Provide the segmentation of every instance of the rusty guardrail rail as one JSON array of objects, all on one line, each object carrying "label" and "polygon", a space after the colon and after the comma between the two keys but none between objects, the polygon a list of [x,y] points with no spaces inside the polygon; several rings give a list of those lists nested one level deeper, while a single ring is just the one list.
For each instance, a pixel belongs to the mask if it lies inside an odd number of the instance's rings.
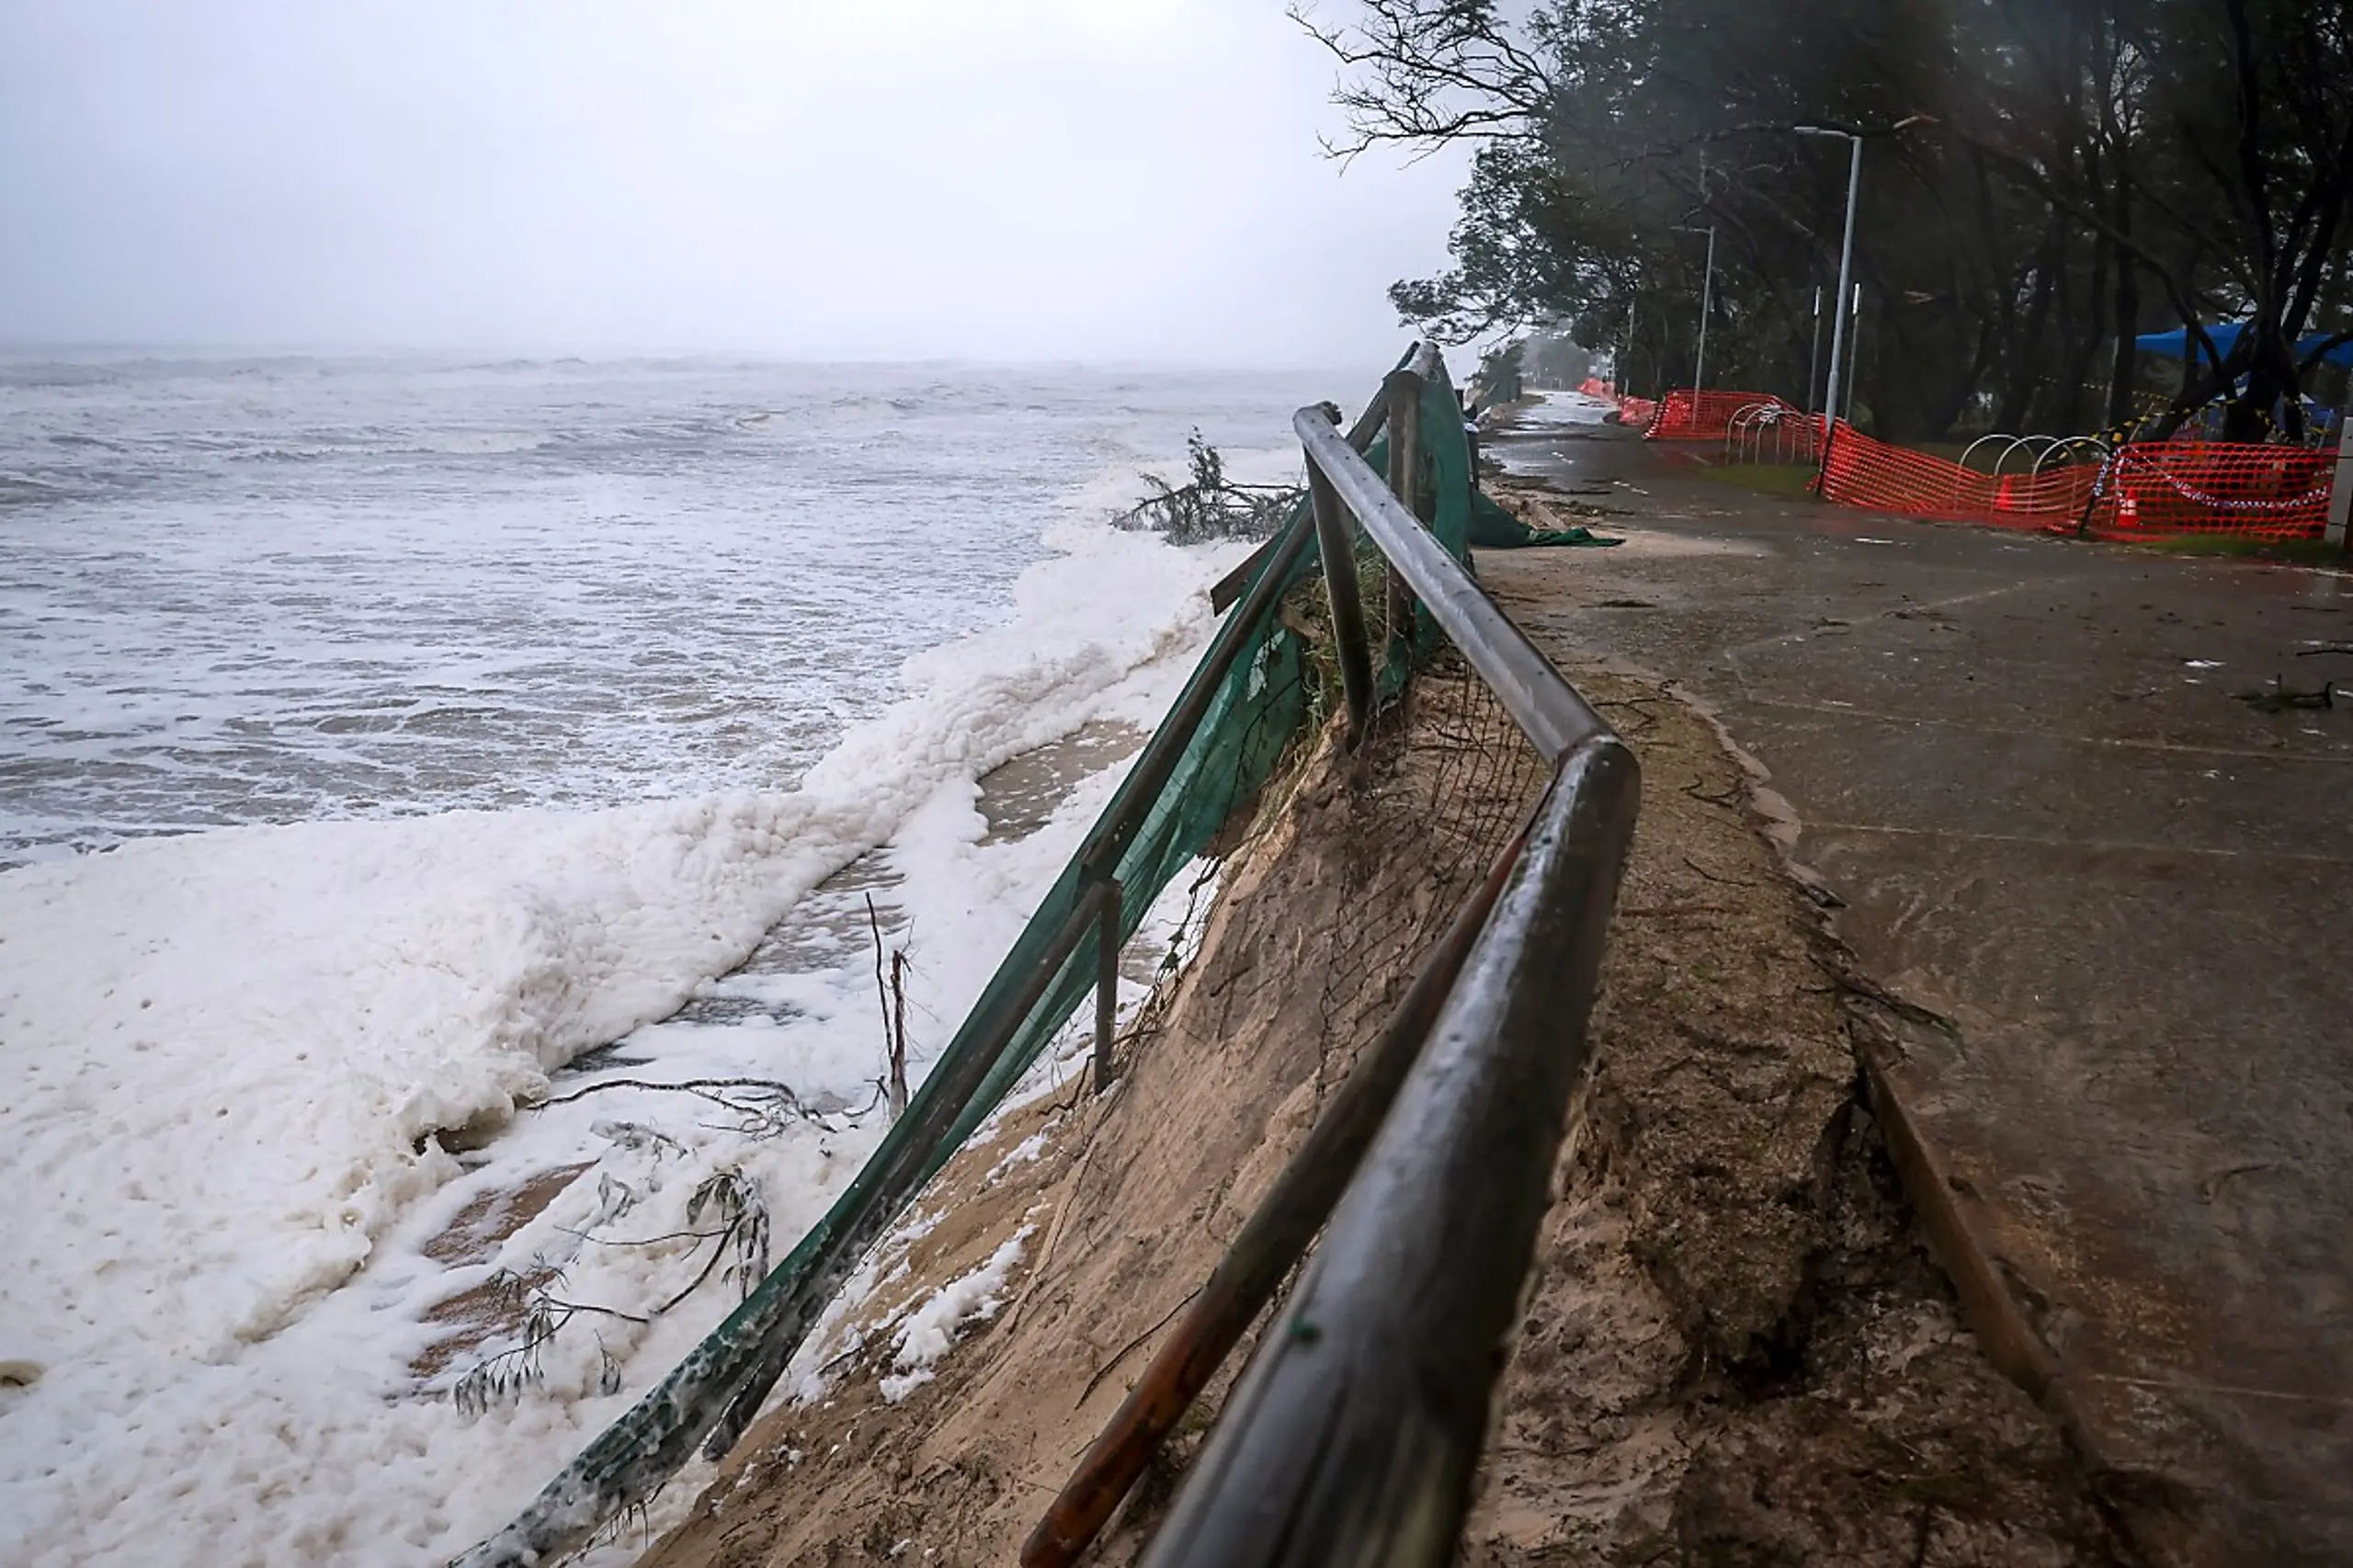
[{"label": "rusty guardrail rail", "polygon": [[1420,357],[1384,387],[1391,456],[1386,485],[1361,455],[1378,404],[1344,441],[1326,408],[1302,409],[1293,422],[1307,456],[1313,511],[1352,745],[1369,722],[1375,688],[1355,568],[1358,530],[1387,563],[1392,610],[1417,599],[1554,771],[1547,791],[1418,970],[1381,1036],[1364,1053],[1022,1551],[1024,1568],[1060,1568],[1081,1553],[1327,1219],[1324,1242],[1233,1397],[1146,1555],[1147,1568],[1370,1562],[1439,1564],[1453,1552],[1586,1047],[1586,1025],[1639,797],[1638,769],[1630,751],[1410,510],[1418,436],[1412,420],[1430,363]]}]

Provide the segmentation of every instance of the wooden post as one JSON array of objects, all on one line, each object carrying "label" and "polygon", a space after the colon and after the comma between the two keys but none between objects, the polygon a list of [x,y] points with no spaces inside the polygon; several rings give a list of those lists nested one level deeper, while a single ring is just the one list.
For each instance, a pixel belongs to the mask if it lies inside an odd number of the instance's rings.
[{"label": "wooden post", "polygon": [[1349,722],[1344,744],[1352,749],[1363,734],[1370,718],[1372,697],[1370,664],[1359,596],[1353,530],[1330,481],[1311,459],[1307,465],[1312,504],[1327,592],[1335,646]]},{"label": "wooden post", "polygon": [[1094,1090],[1098,1095],[1108,1090],[1117,1074],[1113,1051],[1115,1040],[1122,897],[1120,883],[1114,877],[1100,883],[1097,969],[1097,1028],[1094,1058]]}]

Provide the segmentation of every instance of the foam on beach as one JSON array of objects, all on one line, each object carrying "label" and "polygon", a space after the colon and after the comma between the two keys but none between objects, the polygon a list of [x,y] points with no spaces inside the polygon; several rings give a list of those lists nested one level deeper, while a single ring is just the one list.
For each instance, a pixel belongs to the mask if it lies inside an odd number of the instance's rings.
[{"label": "foam on beach", "polygon": [[[909,1001],[917,1062],[952,1028],[1116,782],[1117,768],[1084,780],[1040,831],[988,843],[976,781],[1000,763],[1097,721],[1148,728],[1165,708],[1212,627],[1205,591],[1247,546],[1181,550],[1074,517],[1048,536],[1055,553],[1020,577],[1010,623],[915,658],[904,672],[910,697],[850,732],[790,791],[742,791],[597,811],[524,810],[237,828],[157,838],[0,874],[0,1176],[12,1210],[0,1240],[0,1556],[12,1563],[416,1562],[447,1557],[494,1528],[724,1313],[737,1288],[715,1282],[656,1314],[711,1255],[710,1215],[690,1222],[688,1205],[715,1175],[735,1172],[762,1196],[779,1256],[834,1199],[881,1129],[880,1114],[860,1117],[881,1056],[870,950],[860,941],[794,971],[722,981],[824,877],[871,853],[887,877],[891,927],[915,956]],[[531,1386],[468,1416],[449,1398],[458,1379],[508,1341],[465,1332],[465,1301],[526,1287],[567,1313],[563,1334],[506,1364]],[[534,1111],[517,1108],[614,1078],[781,1081],[817,1113],[763,1127],[695,1095],[619,1089]],[[658,1021],[731,985],[742,1016],[726,1022]],[[479,1217],[521,1190],[541,1206],[505,1231]],[[608,1045],[620,1065],[583,1075],[566,1065]]]}]

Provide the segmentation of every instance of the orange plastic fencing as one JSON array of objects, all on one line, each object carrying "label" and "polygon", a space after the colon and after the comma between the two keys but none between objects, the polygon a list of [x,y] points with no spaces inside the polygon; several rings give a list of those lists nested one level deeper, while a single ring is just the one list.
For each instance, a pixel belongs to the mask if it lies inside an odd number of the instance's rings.
[{"label": "orange plastic fencing", "polygon": [[2334,468],[2332,454],[2298,448],[2187,441],[2134,444],[2090,460],[2047,468],[2039,473],[1988,474],[1935,456],[1876,441],[1842,422],[1836,426],[1821,472],[1820,494],[1842,505],[1915,516],[2122,538],[2210,533],[2276,540],[2322,537]]},{"label": "orange plastic fencing", "polygon": [[1756,392],[1675,389],[1659,401],[1644,432],[1644,439],[1722,439],[1735,415],[1759,404],[1774,404],[1802,417],[1803,412],[1774,396]]},{"label": "orange plastic fencing", "polygon": [[1835,426],[1822,470],[1819,493],[1840,505],[1925,517],[2034,528],[2075,528],[2082,519],[2100,471],[2095,464],[2052,468],[2041,473],[1989,474],[1936,456],[1877,441],[1841,421]]},{"label": "orange plastic fencing", "polygon": [[1645,426],[1653,419],[1657,403],[1653,400],[1620,394],[1615,383],[1589,375],[1577,389],[1584,395],[1608,400],[1615,405],[1613,423],[1634,427]]},{"label": "orange plastic fencing", "polygon": [[2168,441],[2130,445],[2119,450],[2110,463],[2088,531],[2109,539],[2166,534],[2226,534],[2276,540],[2323,538],[2325,528],[2335,465],[2334,452],[2287,446]]}]

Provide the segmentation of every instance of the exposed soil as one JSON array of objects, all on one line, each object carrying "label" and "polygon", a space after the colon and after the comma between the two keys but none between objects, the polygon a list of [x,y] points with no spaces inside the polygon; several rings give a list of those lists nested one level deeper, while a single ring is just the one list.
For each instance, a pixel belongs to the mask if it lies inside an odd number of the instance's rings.
[{"label": "exposed soil", "polygon": [[[1473,1564],[2108,1563],[2123,1558],[2056,1426],[1977,1351],[1921,1244],[1860,1090],[1839,956],[1751,810],[1747,778],[1701,716],[1653,682],[1572,671],[1642,756],[1645,798],[1596,1018],[1597,1065],[1571,1144],[1462,1555]],[[822,1395],[775,1409],[751,1430],[685,1523],[645,1559],[664,1568],[884,1561],[1007,1564],[1155,1343],[1303,1133],[1331,1084],[1378,1028],[1415,960],[1536,790],[1540,770],[1470,681],[1436,679],[1353,761],[1323,754],[1268,792],[1251,833],[1232,853],[1196,959],[1123,1041],[1124,1078],[1099,1100],[1078,1083],[1017,1111],[950,1165],[923,1208],[937,1222],[878,1267],[887,1283],[822,1353],[835,1358]],[[884,1399],[898,1316],[1028,1231],[1001,1303],[895,1403]],[[1218,1382],[1094,1555],[1110,1564],[1132,1561],[1225,1392]]]}]

